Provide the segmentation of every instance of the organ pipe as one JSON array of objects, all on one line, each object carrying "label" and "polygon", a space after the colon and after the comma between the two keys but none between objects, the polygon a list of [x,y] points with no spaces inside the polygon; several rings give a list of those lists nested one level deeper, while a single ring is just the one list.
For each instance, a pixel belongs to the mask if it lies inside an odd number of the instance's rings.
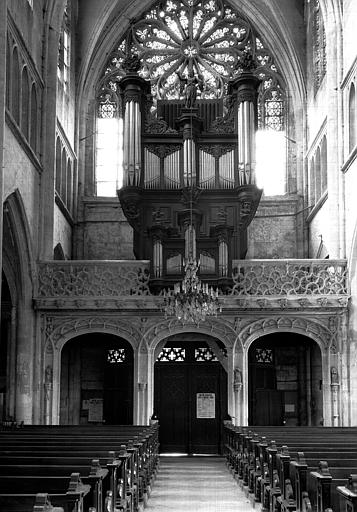
[{"label": "organ pipe", "polygon": [[257,97],[260,80],[249,69],[245,69],[234,82],[233,87],[236,91],[238,108],[237,114],[238,130],[238,164],[239,186],[255,184],[255,149],[255,135],[257,124]]},{"label": "organ pipe", "polygon": [[143,79],[139,77],[137,73],[128,73],[121,81],[121,86],[123,98],[124,110],[124,115],[123,138],[124,142],[123,153],[123,165],[124,177],[123,181],[125,186],[139,186],[141,178],[141,169],[142,165],[141,158],[141,137],[142,115],[143,110],[142,106],[145,96],[149,89],[149,84]]}]

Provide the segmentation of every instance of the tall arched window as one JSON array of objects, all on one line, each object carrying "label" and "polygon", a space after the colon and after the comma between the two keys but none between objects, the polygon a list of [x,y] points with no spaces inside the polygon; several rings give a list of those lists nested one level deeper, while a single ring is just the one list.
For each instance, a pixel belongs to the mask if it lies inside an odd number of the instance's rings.
[{"label": "tall arched window", "polygon": [[27,67],[25,66],[22,71],[21,94],[21,129],[26,139],[28,139],[29,131],[29,103],[30,93],[29,86],[30,88]]},{"label": "tall arched window", "polygon": [[63,148],[62,151],[61,172],[60,197],[65,205],[67,200],[66,194],[67,192],[67,187],[66,183],[67,179],[67,157],[65,148]]},{"label": "tall arched window", "polygon": [[310,5],[313,10],[313,31],[312,35],[313,45],[312,52],[313,50],[314,88],[315,93],[317,92],[326,73],[326,36],[324,23],[319,0],[313,0]]},{"label": "tall arched window", "polygon": [[38,114],[38,107],[36,87],[33,82],[31,90],[31,106],[30,129],[30,144],[34,152],[37,153],[37,144]]},{"label": "tall arched window", "polygon": [[66,193],[67,203],[67,208],[70,213],[72,213],[73,201],[73,182],[72,165],[71,161],[68,157],[67,164],[67,178],[66,183],[67,189]]},{"label": "tall arched window", "polygon": [[16,46],[12,56],[12,94],[11,111],[14,118],[18,125],[20,124],[20,67],[18,53]]},{"label": "tall arched window", "polygon": [[328,178],[327,175],[327,143],[326,134],[323,138],[321,146],[321,183],[322,195],[327,189]]},{"label": "tall arched window", "polygon": [[[262,120],[261,126],[269,140],[268,145],[271,150],[272,141],[278,139],[277,145],[281,156],[281,166],[272,166],[268,174],[265,169],[263,186],[268,186],[272,181],[271,173],[281,170],[280,188],[278,193],[282,193],[284,188],[286,151],[285,124],[286,110],[283,80],[272,54],[266,47],[263,40],[257,33],[255,28],[245,16],[223,0],[165,0],[156,3],[139,19],[135,19],[111,53],[99,82],[96,139],[96,182],[98,195],[115,195],[115,189],[110,187],[108,178],[113,154],[118,151],[115,142],[104,135],[111,125],[119,126],[113,119],[118,115],[115,109],[119,101],[120,82],[125,74],[128,61],[133,57],[140,62],[138,69],[139,76],[150,82],[152,103],[145,117],[148,126],[154,117],[155,123],[165,130],[175,130],[174,126],[163,126],[161,113],[170,111],[170,104],[184,102],[184,85],[193,74],[197,82],[197,102],[214,101],[217,109],[215,130],[220,121],[229,114],[231,106],[227,100],[230,93],[230,85],[242,69],[239,61],[248,49],[257,65],[255,72],[262,82],[262,92],[260,96]],[[108,150],[104,144],[111,142],[112,149]],[[216,158],[209,154],[208,158],[212,162]],[[212,125],[205,128],[209,131],[214,131]],[[228,121],[224,129],[230,130]],[[110,111],[102,112],[103,106]],[[222,160],[228,161],[229,155]],[[150,159],[155,160],[156,154]]]},{"label": "tall arched window", "polygon": [[315,190],[315,162],[313,157],[310,162],[309,169],[309,181],[308,179],[309,185],[309,206],[314,206],[316,201]]},{"label": "tall arched window", "polygon": [[349,111],[348,109],[349,115],[348,123],[349,129],[349,151],[351,152],[354,148],[356,144],[356,102],[355,87],[353,83],[352,83],[349,94]]},{"label": "tall arched window", "polygon": [[69,93],[70,68],[71,54],[71,3],[67,1],[65,8],[64,13],[59,42],[58,56],[57,69],[57,74],[58,80],[62,87],[64,92]]},{"label": "tall arched window", "polygon": [[98,196],[116,196],[116,190],[122,186],[123,172],[122,174],[123,132],[123,121],[119,115],[118,102],[116,96],[113,92],[109,92],[99,99],[96,122],[96,192]]},{"label": "tall arched window", "polygon": [[257,133],[257,185],[263,189],[266,195],[277,195],[285,193],[286,183],[286,154],[285,117],[285,101],[283,92],[278,82],[271,79],[265,82],[260,95],[259,108],[259,129]]},{"label": "tall arched window", "polygon": [[7,39],[6,50],[6,105],[9,110],[11,107],[11,73],[12,65],[11,52],[11,48],[9,39]]},{"label": "tall arched window", "polygon": [[55,185],[55,189],[58,195],[60,195],[61,191],[61,167],[62,163],[61,152],[61,142],[59,137],[57,137],[56,144],[56,174]]},{"label": "tall arched window", "polygon": [[320,199],[321,195],[321,160],[320,147],[319,147],[316,152],[315,159],[315,196],[317,202]]}]

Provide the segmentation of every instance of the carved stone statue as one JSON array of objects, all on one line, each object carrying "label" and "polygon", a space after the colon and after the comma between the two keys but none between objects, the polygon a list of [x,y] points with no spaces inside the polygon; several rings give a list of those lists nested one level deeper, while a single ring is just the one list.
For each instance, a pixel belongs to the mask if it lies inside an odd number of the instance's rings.
[{"label": "carved stone statue", "polygon": [[331,384],[338,384],[339,382],[339,377],[338,372],[336,367],[332,366],[330,370],[331,380]]},{"label": "carved stone statue", "polygon": [[197,78],[191,69],[186,79],[181,73],[176,73],[180,81],[181,88],[184,90],[185,108],[193,108],[196,106],[197,94],[197,89],[202,86],[202,81]]},{"label": "carved stone statue", "polygon": [[141,66],[141,62],[139,57],[137,54],[133,53],[132,54],[127,56],[124,60],[122,66],[124,70],[128,73],[136,73],[140,70]]},{"label": "carved stone statue", "polygon": [[257,64],[255,58],[254,60],[253,54],[249,51],[247,50],[243,52],[242,53],[239,60],[237,64],[238,69],[240,69],[244,72],[252,72],[257,68]]},{"label": "carved stone statue", "polygon": [[243,385],[242,374],[241,370],[239,368],[235,368],[234,371],[233,387],[236,392],[240,391]]}]

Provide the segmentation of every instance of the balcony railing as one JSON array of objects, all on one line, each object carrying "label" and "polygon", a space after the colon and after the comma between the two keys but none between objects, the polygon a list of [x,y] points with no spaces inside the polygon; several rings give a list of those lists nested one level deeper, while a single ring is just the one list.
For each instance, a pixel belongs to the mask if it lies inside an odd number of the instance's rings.
[{"label": "balcony railing", "polygon": [[150,262],[133,260],[100,261],[90,260],[75,260],[71,261],[59,261],[41,262],[38,266],[38,298],[57,297],[65,298],[72,297],[84,298],[95,297],[117,297],[150,295],[149,284],[149,276]]},{"label": "balcony railing", "polygon": [[[301,307],[315,305],[346,306],[349,295],[346,260],[315,260],[301,259],[275,260],[234,260],[231,287],[220,293],[223,305],[229,309],[243,307],[293,307],[294,302]],[[154,295],[150,289],[150,262],[146,260],[104,261],[51,261],[38,263],[38,287],[34,298],[38,308],[63,307],[81,307],[124,308],[150,308],[157,309],[160,298]]]},{"label": "balcony railing", "polygon": [[296,259],[282,260],[238,260],[234,261],[232,295],[241,295],[270,297],[274,296],[327,295],[346,295],[348,291],[346,260]]}]

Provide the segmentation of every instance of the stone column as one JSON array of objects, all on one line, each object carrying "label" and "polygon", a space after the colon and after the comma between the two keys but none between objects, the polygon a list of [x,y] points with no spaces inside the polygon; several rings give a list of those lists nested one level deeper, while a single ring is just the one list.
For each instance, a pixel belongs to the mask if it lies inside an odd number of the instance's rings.
[{"label": "stone column", "polygon": [[15,409],[15,416],[17,423],[22,421],[26,424],[33,424],[33,396],[35,396],[33,382],[34,360],[34,348],[33,315],[31,304],[26,305],[25,300],[19,304],[18,313],[16,356],[16,386]]},{"label": "stone column", "polygon": [[[3,222],[3,209],[2,205],[4,200],[4,182],[3,184],[4,176],[4,150],[5,128],[5,123],[6,79],[6,51],[7,45],[6,41],[7,27],[7,0],[3,0],[0,3],[0,69],[3,71],[0,75],[0,193],[2,198],[0,212],[0,268],[2,268],[2,244]],[[0,283],[0,309],[1,307],[1,281]]]},{"label": "stone column", "polygon": [[330,370],[331,386],[331,401],[332,423],[332,427],[336,427],[340,425],[339,404],[339,387],[340,387],[338,371],[336,367],[332,366]]}]

